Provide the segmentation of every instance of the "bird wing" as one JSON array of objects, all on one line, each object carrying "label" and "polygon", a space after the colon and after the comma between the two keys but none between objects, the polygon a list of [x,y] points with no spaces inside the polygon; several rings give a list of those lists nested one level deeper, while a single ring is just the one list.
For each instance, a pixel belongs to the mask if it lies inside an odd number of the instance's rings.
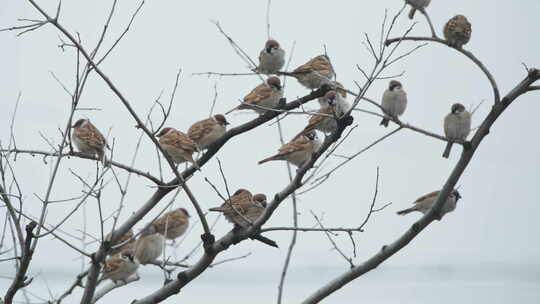
[{"label": "bird wing", "polygon": [[211,132],[216,124],[214,120],[211,118],[209,118],[195,123],[190,127],[187,134],[190,139],[194,141],[198,141]]},{"label": "bird wing", "polygon": [[263,100],[267,99],[268,98],[272,95],[273,91],[272,89],[265,84],[260,84],[255,88],[247,95],[243,98],[244,103],[249,104],[253,104],[257,105],[258,104]]},{"label": "bird wing", "polygon": [[75,128],[74,133],[78,137],[88,145],[97,150],[101,150],[105,147],[106,143],[105,139],[98,129],[90,123],[89,123],[83,127]]},{"label": "bird wing", "polygon": [[160,143],[164,145],[168,145],[189,152],[193,152],[197,151],[197,149],[195,143],[185,134],[177,130],[160,138]]},{"label": "bird wing", "polygon": [[167,231],[185,224],[188,222],[188,218],[185,216],[181,210],[177,209],[169,212],[157,219],[154,223],[156,231],[163,234]]},{"label": "bird wing", "polygon": [[110,258],[111,259],[106,260],[105,265],[103,269],[103,273],[105,276],[112,273],[116,272],[123,266],[124,262],[124,260],[118,255]]},{"label": "bird wing", "polygon": [[418,198],[414,203],[414,204],[418,204],[421,203],[427,199],[432,199],[436,198],[440,191],[433,191],[433,192],[426,194]]},{"label": "bird wing", "polygon": [[277,150],[279,151],[278,155],[284,156],[292,153],[305,150],[309,144],[309,143],[306,139],[302,137],[298,137],[298,138],[290,142],[285,144]]}]

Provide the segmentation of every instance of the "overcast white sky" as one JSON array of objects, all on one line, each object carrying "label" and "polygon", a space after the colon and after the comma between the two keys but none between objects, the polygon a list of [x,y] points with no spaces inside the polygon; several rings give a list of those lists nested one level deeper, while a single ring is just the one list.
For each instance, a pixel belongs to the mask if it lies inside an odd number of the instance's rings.
[{"label": "overcast white sky", "polygon": [[[535,142],[540,93],[533,92],[514,103],[495,124],[460,181],[462,198],[456,211],[431,226],[378,270],[404,269],[403,281],[419,275],[415,270],[427,265],[454,268],[485,265],[498,275],[508,277],[508,269],[516,265],[539,273],[539,213],[540,146]],[[247,68],[210,21],[216,19],[252,58],[256,58],[266,39],[266,1],[199,1],[148,1],[126,37],[101,67],[142,116],[162,90],[168,99],[178,67],[182,69],[181,83],[168,125],[185,131],[193,122],[208,117],[216,82],[219,93],[215,112],[225,112],[231,108],[260,81],[256,76],[213,78],[190,75],[197,72],[246,72]],[[398,217],[394,211],[408,207],[417,197],[441,187],[459,157],[461,147],[455,147],[449,160],[441,158],[445,143],[404,130],[357,158],[317,190],[300,197],[299,206],[301,226],[314,226],[309,210],[323,215],[325,226],[357,226],[366,214],[373,194],[376,168],[380,168],[379,204],[393,202],[391,206],[371,219],[365,233],[355,235],[360,262],[402,234],[420,214]],[[57,129],[65,126],[70,104],[69,97],[50,75],[51,70],[71,88],[74,84],[74,51],[58,49],[58,32],[50,25],[19,38],[12,33],[0,32],[0,139],[3,145],[9,140],[9,122],[19,90],[22,94],[15,130],[18,148],[48,149],[39,132],[56,143],[61,139]],[[325,44],[337,72],[338,80],[351,90],[362,77],[355,65],[371,68],[371,58],[362,45],[363,33],[376,37],[386,8],[392,13],[401,8],[402,1],[293,1],[273,0],[271,12],[271,34],[288,52],[296,40],[292,68],[321,53]],[[473,51],[492,72],[503,95],[525,76],[522,64],[540,67],[540,43],[530,31],[540,27],[538,0],[508,1],[434,1],[428,10],[439,33],[447,19],[458,13],[466,15],[472,23],[472,38],[466,49]],[[460,101],[468,107],[485,101],[472,120],[476,127],[492,105],[492,91],[484,75],[463,56],[445,46],[428,45],[390,69],[387,74],[407,73],[400,78],[409,97],[409,104],[402,120],[442,134],[442,121],[453,102]],[[266,125],[230,141],[219,153],[232,189],[243,187],[272,196],[288,183],[285,166],[276,162],[258,166],[257,161],[275,152],[279,145],[276,127]],[[220,258],[232,257],[252,252],[249,258],[209,270],[193,284],[205,287],[183,293],[166,303],[174,303],[183,298],[209,301],[212,285],[232,277],[252,278],[251,271],[262,271],[266,277],[255,280],[266,287],[261,290],[268,303],[274,300],[280,271],[290,236],[287,231],[267,234],[281,244],[279,250],[248,241],[227,251]],[[347,265],[331,247],[323,233],[301,233],[292,261],[288,302],[297,302],[333,277],[347,269]],[[110,128],[118,161],[129,163],[139,134],[126,110],[99,78],[92,75],[80,105],[102,110],[78,112],[77,117],[89,117],[105,134]],[[87,49],[94,45],[107,15],[110,1],[64,1],[60,22],[73,33],[79,32]],[[41,240],[29,272],[50,281],[61,273],[70,275],[53,292],[60,292],[80,270],[76,253],[54,239]],[[50,168],[39,159],[20,154],[15,165],[25,196],[24,211],[37,216],[41,205],[33,194],[44,196]],[[85,160],[68,159],[62,163],[52,199],[66,199],[80,194],[81,186],[69,172],[70,168],[84,177],[93,178],[95,164]],[[389,130],[378,126],[379,118],[355,112],[355,124],[360,125],[337,153],[348,155],[358,151]],[[205,209],[221,203],[215,193],[204,181],[205,176],[222,187],[215,158],[190,180],[190,185]],[[3,1],[0,5],[0,27],[17,25],[17,18],[39,18],[38,14],[24,1]],[[146,180],[134,176],[122,220],[142,205],[154,190]],[[141,297],[162,282],[157,268],[145,267],[142,281],[115,294],[130,298]],[[137,1],[120,1],[105,43],[108,47],[124,28],[137,5]],[[150,142],[145,139],[135,166],[158,175],[156,158]],[[118,190],[110,174],[103,199],[106,213],[112,212],[118,204]],[[280,207],[266,226],[291,225],[291,207],[289,201]],[[350,303],[369,276],[333,297],[327,303]],[[293,136],[306,121],[306,116],[292,116],[283,121],[286,138]],[[97,236],[99,228],[95,201],[90,201],[86,208],[89,232]],[[64,203],[51,207],[47,220],[52,224],[58,222],[75,203]],[[197,241],[201,230],[199,226],[173,254],[182,258]],[[309,92],[294,80],[288,79],[285,95],[290,100]],[[63,228],[74,233],[81,228],[83,213],[79,212]],[[367,95],[378,100],[387,85],[386,80],[374,84]],[[253,118],[255,114],[241,113],[228,118],[234,127]],[[221,297],[228,299],[243,291],[238,283],[219,292]],[[429,28],[422,17],[413,35],[429,35]],[[184,193],[173,203],[195,213]],[[306,269],[322,269],[315,280],[305,283]],[[350,243],[345,234],[336,239],[347,253],[351,253]],[[215,227],[218,236],[227,232],[231,225],[223,221]],[[410,21],[404,15],[398,21],[398,34],[410,25]],[[0,263],[0,276],[11,276],[12,268],[6,263]],[[260,297],[258,292],[234,302],[249,303]],[[51,1],[39,1],[52,13],[56,4]],[[400,51],[404,52],[416,44],[404,43]],[[337,158],[329,162],[329,169],[341,160]],[[535,303],[540,296],[537,292],[529,303]],[[1,278],[0,290],[9,283]],[[123,182],[127,174],[118,170]],[[44,284],[44,280],[36,280],[32,285]],[[146,274],[155,281],[143,280]],[[515,280],[525,280],[519,273]]]}]

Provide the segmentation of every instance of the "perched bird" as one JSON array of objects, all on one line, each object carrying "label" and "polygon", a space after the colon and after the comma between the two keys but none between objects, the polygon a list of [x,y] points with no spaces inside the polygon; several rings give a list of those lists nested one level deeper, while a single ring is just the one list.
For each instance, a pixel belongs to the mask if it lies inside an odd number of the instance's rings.
[{"label": "perched bird", "polygon": [[320,88],[324,84],[331,84],[333,79],[335,76],[334,70],[330,62],[329,58],[325,55],[319,55],[306,63],[300,66],[293,71],[291,75],[297,79],[302,85],[310,89],[314,90]]},{"label": "perched bird", "polygon": [[239,189],[226,201],[219,207],[210,208],[209,211],[222,212],[228,221],[234,224],[244,228],[248,227],[256,221],[264,211],[266,207],[266,196],[263,194],[257,194],[254,196],[247,190],[243,189]]},{"label": "perched bird", "polygon": [[[414,202],[414,206],[410,208],[402,210],[397,212],[398,215],[405,215],[411,212],[416,211],[426,214],[430,211],[440,192],[441,191],[434,191],[419,198]],[[460,193],[454,189],[451,193],[447,199],[440,212],[440,219],[447,213],[453,211],[456,207],[457,202],[461,197]]]},{"label": "perched bird", "polygon": [[80,152],[92,156],[97,155],[98,159],[102,161],[105,166],[108,163],[104,152],[105,147],[109,148],[104,137],[96,127],[87,119],[78,119],[72,127],[73,129],[72,136],[72,140],[75,145]]},{"label": "perched bird", "polygon": [[305,162],[309,161],[313,153],[317,151],[320,147],[322,143],[318,138],[315,131],[311,131],[294,138],[290,142],[285,144],[278,149],[278,154],[275,155],[262,160],[257,163],[261,164],[269,161],[280,160],[285,160],[298,167],[301,167]]},{"label": "perched bird", "polygon": [[[125,249],[133,248],[134,243],[135,245],[135,240],[133,237],[134,235],[133,230],[129,230],[129,231],[120,237],[120,238],[110,245],[111,249],[108,254],[112,256],[117,254],[121,251]],[[109,233],[105,236],[105,240],[110,241],[111,239],[111,233]]]},{"label": "perched bird", "polygon": [[416,10],[418,10],[422,11],[430,4],[431,0],[405,0],[410,6],[411,4],[411,9],[408,16],[411,20],[413,19],[416,12]]},{"label": "perched bird", "polygon": [[187,134],[189,138],[195,142],[200,150],[204,150],[218,139],[225,134],[226,130],[226,126],[229,125],[224,115],[218,114],[207,119],[199,121],[193,124],[188,130]]},{"label": "perched bird", "polygon": [[462,48],[462,46],[468,43],[471,37],[472,31],[471,24],[464,15],[456,15],[449,20],[445,25],[443,30],[444,36],[450,46],[458,48]]},{"label": "perched bird", "polygon": [[141,264],[145,265],[149,263],[153,262],[162,254],[165,240],[163,235],[157,232],[156,226],[153,223],[144,230],[142,232],[136,242],[135,246],[135,256],[139,262]]},{"label": "perched bird", "polygon": [[179,237],[184,234],[187,229],[189,225],[189,219],[190,215],[185,208],[179,208],[166,213],[156,220],[153,224],[157,233],[163,234],[166,239],[173,240]]},{"label": "perched bird", "polygon": [[324,98],[326,102],[327,106],[323,107],[315,114],[310,117],[308,124],[296,137],[299,137],[300,135],[308,133],[314,130],[318,130],[324,133],[330,133],[336,130],[338,125],[336,119],[340,117],[344,114],[339,112],[336,104],[337,100],[339,94],[334,90],[330,90],[325,94]]},{"label": "perched bird", "polygon": [[265,47],[260,53],[259,58],[259,65],[256,70],[258,72],[264,74],[276,74],[284,66],[285,62],[285,51],[281,48],[279,43],[275,40],[271,39],[266,42]]},{"label": "perched bird", "polygon": [[125,283],[128,278],[132,275],[136,273],[139,263],[133,255],[132,250],[124,250],[118,254],[107,259],[103,268],[101,277],[99,280],[100,282],[104,280],[108,279],[112,280],[116,285],[118,281],[122,281]]},{"label": "perched bird", "polygon": [[197,147],[194,141],[190,139],[187,135],[173,128],[167,127],[161,130],[156,136],[159,137],[159,144],[167,153],[173,160],[177,164],[179,164],[187,161],[191,163],[195,168],[200,169],[198,164],[194,161],[193,157],[193,153],[197,151]]},{"label": "perched bird", "polygon": [[463,105],[459,103],[454,103],[451,108],[451,113],[447,114],[444,120],[444,128],[445,134],[448,140],[449,140],[444,151],[443,156],[444,158],[448,158],[450,154],[451,149],[453,142],[458,141],[465,141],[470,132],[471,128],[471,114],[467,111]]},{"label": "perched bird", "polygon": [[283,92],[280,79],[278,77],[272,76],[267,79],[266,82],[259,85],[255,88],[247,95],[243,98],[243,103],[231,110],[226,113],[227,114],[235,110],[247,109],[251,109],[260,114],[264,114],[267,110],[264,108],[274,108],[278,106],[280,100],[283,96]]},{"label": "perched bird", "polygon": [[[346,99],[347,95],[347,91],[346,90],[341,83],[337,82],[338,81],[333,81],[331,84],[332,89],[336,91],[339,94],[336,94],[335,102],[338,112],[343,113],[345,113],[350,108],[350,104],[348,103]],[[327,107],[328,103],[328,99],[324,96],[317,99],[319,103],[321,108]]]},{"label": "perched bird", "polygon": [[[389,116],[393,118],[396,118],[404,113],[407,105],[407,93],[403,90],[402,85],[399,81],[395,80],[391,80],[388,88],[383,94],[382,101],[381,105],[384,111],[384,114]],[[381,121],[380,125],[387,127],[389,123],[389,118],[385,117]]]}]

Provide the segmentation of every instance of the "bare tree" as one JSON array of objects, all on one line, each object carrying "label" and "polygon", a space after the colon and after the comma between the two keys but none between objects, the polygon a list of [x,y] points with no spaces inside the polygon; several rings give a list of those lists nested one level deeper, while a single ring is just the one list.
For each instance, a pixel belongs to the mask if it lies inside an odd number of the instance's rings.
[{"label": "bare tree", "polygon": [[[178,293],[202,273],[220,264],[247,257],[249,254],[222,260],[217,258],[233,246],[248,239],[256,239],[272,245],[274,241],[262,235],[277,231],[289,231],[293,233],[280,276],[277,302],[281,304],[290,262],[299,232],[321,233],[351,268],[322,286],[305,299],[302,303],[317,303],[355,279],[372,270],[403,248],[434,221],[441,218],[442,208],[485,137],[499,117],[518,97],[540,88],[535,82],[540,79],[540,70],[526,67],[525,76],[506,95],[501,95],[497,83],[489,70],[471,51],[452,46],[445,40],[437,36],[426,10],[422,11],[430,26],[432,37],[410,37],[414,23],[404,33],[396,33],[396,23],[403,15],[406,4],[393,15],[386,12],[375,40],[368,33],[363,36],[367,52],[373,61],[372,67],[357,67],[364,78],[357,82],[357,88],[347,88],[347,92],[355,97],[351,107],[340,117],[331,117],[337,121],[337,129],[325,137],[322,145],[309,160],[295,171],[287,164],[289,183],[271,197],[262,215],[247,227],[233,229],[224,234],[215,231],[212,223],[189,185],[191,177],[199,173],[193,165],[181,170],[159,144],[156,136],[168,121],[181,75],[179,70],[168,102],[163,102],[161,94],[146,113],[138,113],[124,91],[102,69],[102,64],[116,48],[128,32],[146,3],[141,1],[123,30],[107,47],[109,28],[117,9],[117,0],[113,1],[106,21],[94,47],[84,44],[82,38],[61,23],[62,4],[60,0],[54,12],[49,12],[33,0],[27,1],[41,15],[40,19],[20,19],[22,24],[1,30],[16,32],[19,36],[28,35],[46,26],[51,26],[57,31],[61,42],[59,47],[73,54],[75,70],[72,88],[53,73],[52,75],[70,99],[69,110],[57,144],[47,140],[50,147],[48,151],[17,147],[15,127],[17,106],[22,98],[20,94],[11,118],[11,136],[7,142],[0,142],[0,196],[6,211],[0,243],[0,262],[14,263],[14,275],[2,301],[12,304],[17,295],[31,288],[32,280],[28,275],[37,246],[44,237],[51,236],[77,253],[89,266],[73,276],[73,281],[60,296],[48,298],[47,303],[60,303],[73,296],[73,291],[80,287],[83,291],[80,303],[96,303],[115,288],[130,288],[129,284],[140,279],[136,274],[124,282],[110,283],[98,289],[98,280],[108,254],[119,246],[117,242],[137,224],[147,227],[157,218],[148,215],[153,210],[166,211],[181,191],[186,194],[196,215],[196,223],[202,231],[201,240],[185,258],[173,261],[166,257],[148,265],[161,268],[165,277],[165,285],[133,303],[158,303]],[[326,227],[320,216],[312,212],[316,227],[303,227],[298,225],[297,198],[304,193],[314,191],[341,168],[374,146],[403,130],[408,129],[430,139],[446,142],[451,141],[444,136],[401,121],[396,117],[388,117],[397,127],[352,155],[341,157],[342,162],[327,171],[325,165],[331,156],[336,156],[336,149],[349,139],[355,128],[352,114],[359,113],[381,117],[386,117],[379,103],[368,96],[373,83],[402,75],[387,75],[388,68],[430,43],[442,44],[471,60],[485,75],[493,91],[492,107],[470,140],[456,142],[464,148],[459,160],[443,185],[432,209],[393,242],[383,246],[375,255],[358,264],[335,243],[335,233],[345,233],[350,239],[356,257],[356,245],[353,234],[362,232],[373,214],[384,210],[390,204],[379,204],[379,168],[375,173],[374,192],[370,207],[362,220],[344,227]],[[114,139],[110,144],[110,167],[97,164],[92,177],[63,169],[60,165],[72,157],[99,162],[98,157],[76,152],[70,138],[74,118],[81,109],[79,103],[92,74],[104,83],[122,105],[140,133],[131,164],[120,163],[115,158]],[[207,178],[209,184],[225,202],[231,197],[225,170],[217,158],[218,152],[232,139],[243,135],[275,119],[281,143],[286,143],[280,122],[290,115],[314,115],[302,106],[321,97],[334,88],[330,85],[325,85],[303,96],[292,100],[282,99],[279,108],[268,110],[256,118],[230,129],[195,160],[202,169],[213,157],[218,160],[220,171],[214,173],[213,178],[223,180],[226,190],[225,195]],[[20,185],[18,175],[13,164],[22,155],[41,156],[45,167],[51,162],[50,177],[43,196],[35,195],[41,203],[41,212],[35,216],[25,211],[25,190]],[[47,220],[48,210],[57,202],[53,198],[53,192],[59,192],[57,179],[59,175],[70,176],[81,184],[82,191],[80,196],[63,200],[74,203],[65,212],[61,221],[54,223]],[[73,215],[83,210],[90,200],[95,201],[99,209],[100,236],[89,235],[84,227],[78,231],[65,231],[61,228]],[[153,186],[139,208],[124,221],[119,221],[130,186],[130,177],[134,174],[145,179]],[[144,137],[155,147],[159,176],[135,167],[135,161]],[[291,227],[263,227],[288,198],[292,203]],[[102,212],[102,192],[105,187],[118,187],[118,208],[110,216]],[[219,31],[251,70],[256,69],[256,63],[216,21]],[[208,72],[200,74],[223,76],[253,75],[264,80],[261,75],[254,72],[242,73],[229,73]],[[268,0],[266,29],[270,38],[270,4]],[[285,79],[296,76],[287,69],[279,73]],[[93,239],[99,245],[89,251],[87,238]],[[400,53],[402,47],[409,42],[421,42]],[[128,175],[124,184],[118,176],[123,170]],[[173,174],[174,178],[168,182],[164,178],[164,172]],[[211,109],[212,114],[217,96],[216,87]],[[192,263],[185,262],[193,256],[198,258]],[[372,106],[373,110],[365,110],[361,105]],[[4,249],[9,240],[11,249]],[[104,228],[112,221],[112,228]],[[139,236],[140,232],[132,237],[131,241]],[[203,253],[196,255],[200,247]],[[165,206],[157,207],[163,201]]]}]

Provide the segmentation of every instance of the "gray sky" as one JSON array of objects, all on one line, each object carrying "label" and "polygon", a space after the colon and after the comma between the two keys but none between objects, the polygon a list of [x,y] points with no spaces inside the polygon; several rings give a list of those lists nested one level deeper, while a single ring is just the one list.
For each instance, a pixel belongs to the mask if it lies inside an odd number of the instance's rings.
[{"label": "gray sky", "polygon": [[[540,111],[539,93],[533,92],[515,102],[495,124],[460,181],[463,198],[456,211],[423,232],[406,248],[387,261],[377,273],[394,268],[406,281],[419,274],[421,266],[467,268],[471,265],[486,265],[486,269],[519,264],[524,270],[539,267],[540,246],[537,241],[540,228],[536,223],[539,212],[540,145],[535,142],[536,112]],[[215,112],[224,112],[235,106],[260,80],[252,76],[217,78],[190,75],[197,72],[246,72],[247,68],[209,20],[217,20],[254,60],[266,40],[266,1],[201,1],[189,3],[148,1],[128,34],[102,67],[141,116],[163,89],[165,100],[169,97],[177,69],[183,68],[181,83],[168,125],[185,131],[194,122],[208,116],[216,81],[219,94]],[[405,130],[378,145],[343,168],[317,190],[299,197],[300,225],[311,226],[315,224],[309,212],[324,213],[325,226],[357,226],[364,218],[373,194],[376,168],[380,167],[379,204],[393,202],[391,206],[371,219],[365,233],[356,236],[359,263],[402,234],[420,214],[398,217],[394,212],[407,207],[419,196],[440,188],[458,159],[461,147],[454,147],[449,161],[440,157],[444,148],[443,142]],[[9,140],[9,122],[18,92],[23,92],[16,122],[17,147],[48,150],[38,131],[56,143],[61,140],[57,128],[65,127],[70,99],[48,72],[53,72],[71,88],[74,84],[74,51],[58,49],[58,32],[50,25],[17,39],[13,33],[0,33],[3,54],[0,58],[0,139],[4,145]],[[362,77],[355,65],[371,68],[372,60],[361,44],[364,31],[376,39],[386,7],[391,14],[401,7],[402,0],[371,1],[367,4],[351,1],[274,1],[271,10],[271,35],[289,52],[294,40],[297,46],[291,63],[293,68],[322,53],[325,44],[337,72],[337,79],[352,90]],[[466,15],[473,24],[472,40],[465,48],[476,54],[492,72],[503,95],[525,76],[522,64],[540,67],[540,43],[531,37],[529,30],[540,26],[538,1],[524,0],[518,5],[511,1],[434,1],[428,10],[438,32],[449,18],[458,13]],[[478,126],[492,105],[492,91],[484,75],[462,55],[442,45],[429,45],[389,69],[387,75],[407,71],[401,79],[408,94],[409,105],[402,119],[417,126],[442,134],[442,120],[453,102],[459,101],[470,107],[486,100],[473,118],[473,126]],[[288,183],[284,164],[276,162],[258,166],[257,161],[275,152],[279,145],[276,126],[265,125],[231,141],[218,153],[232,189],[243,187],[272,196]],[[203,290],[230,277],[252,278],[251,271],[261,270],[265,277],[256,279],[266,287],[260,291],[273,302],[281,267],[290,236],[287,231],[267,234],[282,247],[278,250],[247,241],[224,253],[220,258],[232,257],[252,252],[247,259],[211,269],[186,289],[187,296],[205,301],[212,298]],[[288,289],[296,289],[287,299],[298,301],[348,267],[321,233],[300,233],[293,259]],[[126,110],[99,78],[93,75],[82,98],[80,107],[96,107],[103,110],[78,112],[77,117],[89,117],[105,134],[109,128],[115,141],[116,160],[129,164],[139,134]],[[73,32],[80,32],[85,47],[94,46],[111,1],[65,1],[62,8],[61,23]],[[31,273],[53,281],[58,272],[72,274],[55,292],[61,292],[79,270],[76,254],[56,240],[42,240],[32,262]],[[41,205],[33,194],[44,196],[50,168],[39,159],[20,154],[15,167],[26,196],[25,211],[37,216]],[[79,195],[81,188],[68,169],[86,177],[93,177],[95,164],[84,160],[71,159],[64,161],[51,199],[63,199]],[[355,112],[355,124],[360,125],[337,153],[349,156],[388,131],[378,126],[379,118]],[[204,209],[221,203],[215,193],[203,180],[207,177],[223,189],[214,158],[189,183]],[[0,6],[0,27],[15,26],[17,18],[37,18],[37,13],[24,1],[4,1]],[[134,176],[122,220],[142,205],[154,190],[146,180]],[[143,297],[161,279],[157,268],[145,267],[139,289],[129,287],[116,291],[116,296]],[[137,5],[136,1],[120,1],[105,46],[110,45],[123,29]],[[158,174],[156,158],[150,142],[144,138],[136,167]],[[285,202],[265,227],[291,225],[290,203]],[[104,208],[108,214],[117,207],[119,194],[110,174],[111,183],[104,192]],[[292,116],[283,121],[286,138],[293,136],[306,122],[306,116]],[[98,235],[99,228],[95,201],[90,201],[86,208],[89,232]],[[198,225],[178,250],[169,253],[182,258],[197,241],[201,231]],[[74,203],[52,206],[47,217],[48,223],[57,223]],[[292,79],[288,79],[285,95],[290,100],[309,92]],[[347,288],[327,303],[348,303],[358,295],[354,289]],[[366,95],[378,101],[388,81],[378,81]],[[63,227],[67,231],[80,230],[83,214],[79,212]],[[256,114],[242,113],[229,117],[233,127],[254,118]],[[423,18],[418,17],[414,35],[429,35],[429,29]],[[225,299],[241,292],[241,284],[224,289],[221,294]],[[195,213],[185,195],[181,193],[175,203]],[[316,280],[303,280],[308,269],[322,269]],[[347,253],[352,252],[348,238],[343,234],[337,241]],[[399,20],[396,35],[406,29],[411,22],[403,15]],[[223,221],[217,225],[216,234],[221,237],[231,226]],[[12,275],[12,266],[1,263],[0,275]],[[493,275],[507,276],[510,267],[503,267]],[[249,303],[261,295],[255,293],[239,303]],[[372,278],[371,274],[353,285],[360,287]],[[404,43],[400,50],[404,53],[416,44]],[[187,291],[198,283],[199,294]],[[46,8],[53,13],[56,4],[47,3]],[[337,157],[329,162],[328,169],[340,161]],[[127,174],[118,171],[123,182]],[[146,273],[154,282],[144,281]],[[376,110],[370,105],[361,105],[366,109]],[[526,280],[518,273],[515,280]],[[38,279],[31,286],[45,283]],[[540,293],[531,296],[532,304]],[[8,283],[1,279],[0,289]]]}]

